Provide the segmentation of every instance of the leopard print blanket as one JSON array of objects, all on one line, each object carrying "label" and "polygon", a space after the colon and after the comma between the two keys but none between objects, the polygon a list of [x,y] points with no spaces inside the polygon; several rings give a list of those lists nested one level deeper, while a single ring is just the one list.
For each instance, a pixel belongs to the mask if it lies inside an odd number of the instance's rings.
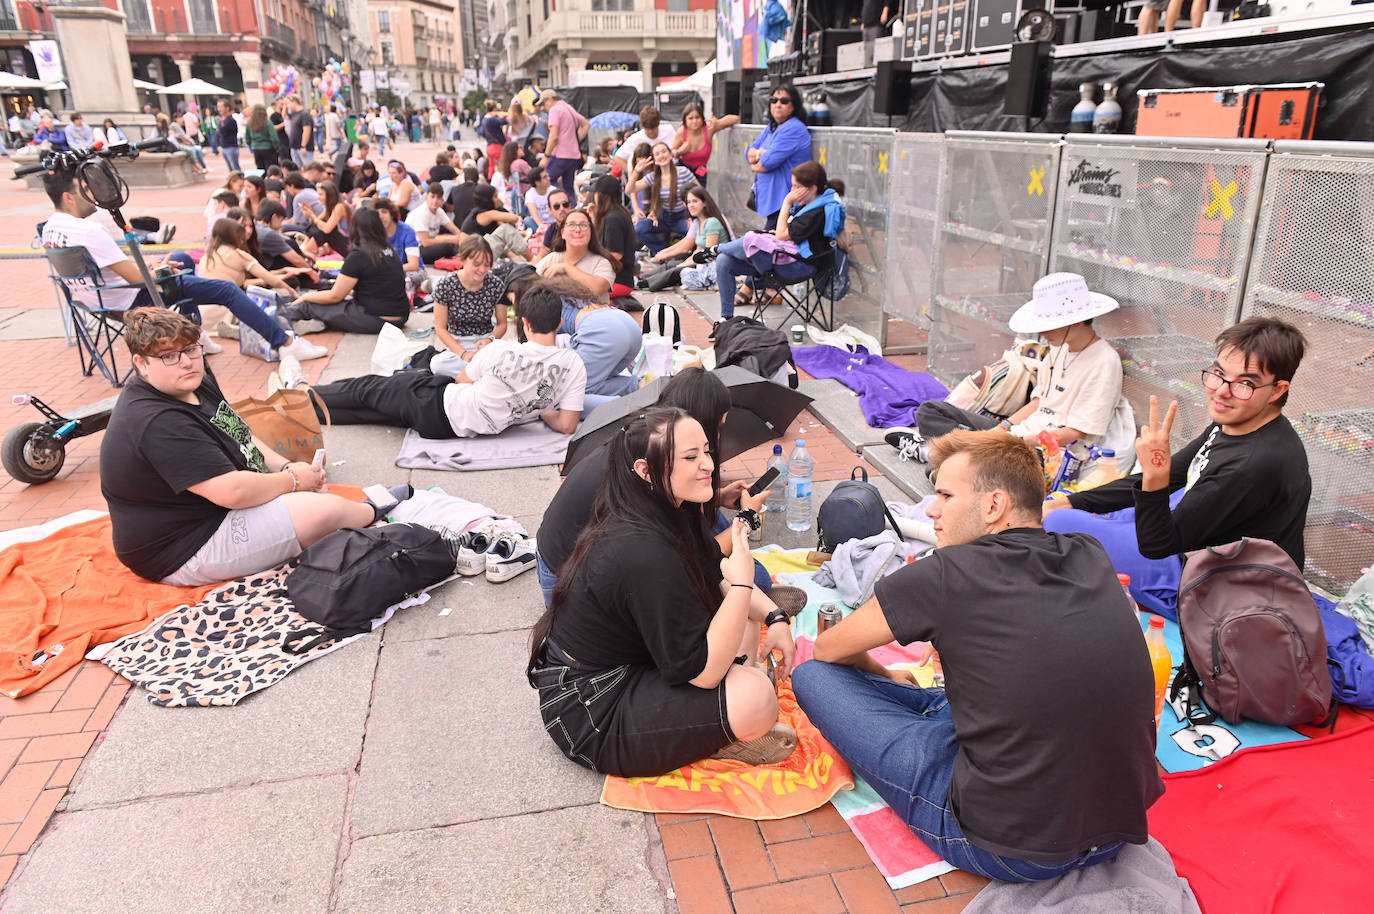
[{"label": "leopard print blanket", "polygon": [[[294,631],[319,627],[294,610],[285,588],[286,565],[266,572],[232,581],[209,593],[201,603],[171,611],[140,632],[116,641],[101,659],[111,669],[147,690],[150,703],[160,706],[228,706],[279,681],[296,668],[365,635],[317,645],[299,656],[282,650],[282,641]],[[374,623],[374,631],[400,607],[429,599],[425,594],[390,609]]]}]

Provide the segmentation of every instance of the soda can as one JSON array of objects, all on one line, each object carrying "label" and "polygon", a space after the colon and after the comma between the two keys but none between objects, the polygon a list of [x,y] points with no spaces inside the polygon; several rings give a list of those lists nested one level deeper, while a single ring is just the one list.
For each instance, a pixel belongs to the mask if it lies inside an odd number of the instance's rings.
[{"label": "soda can", "polygon": [[842,618],[842,612],[838,605],[831,603],[826,603],[821,606],[818,611],[817,630],[818,636],[839,622]]}]

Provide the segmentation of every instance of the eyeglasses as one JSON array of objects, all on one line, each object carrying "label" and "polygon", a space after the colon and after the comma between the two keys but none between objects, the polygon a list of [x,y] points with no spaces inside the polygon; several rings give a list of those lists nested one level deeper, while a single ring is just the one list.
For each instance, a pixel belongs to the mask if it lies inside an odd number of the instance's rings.
[{"label": "eyeglasses", "polygon": [[1220,371],[1213,369],[1201,370],[1201,375],[1204,386],[1208,391],[1217,392],[1225,385],[1229,385],[1230,393],[1235,399],[1244,401],[1251,399],[1257,389],[1276,385],[1277,381],[1258,385],[1248,380],[1228,380]]},{"label": "eyeglasses", "polygon": [[203,347],[199,342],[182,349],[161,353],[155,356],[165,365],[171,367],[179,364],[184,355],[193,361],[202,355]]},{"label": "eyeglasses", "polygon": [[792,98],[785,96],[775,96],[769,98],[769,104],[785,104],[792,105]]},{"label": "eyeglasses", "polygon": [[564,202],[562,203],[553,203],[549,204],[550,208],[555,210],[564,209],[571,209],[570,203]]},{"label": "eyeglasses", "polygon": [[569,221],[564,223],[564,230],[591,230],[591,223],[584,221]]}]

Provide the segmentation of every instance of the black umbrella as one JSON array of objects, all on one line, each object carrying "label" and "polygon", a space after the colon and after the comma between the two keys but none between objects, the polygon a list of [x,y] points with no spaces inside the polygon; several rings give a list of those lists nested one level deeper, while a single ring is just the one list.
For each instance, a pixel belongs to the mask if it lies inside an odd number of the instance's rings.
[{"label": "black umbrella", "polygon": [[[731,404],[721,436],[719,460],[728,460],[756,446],[781,436],[795,417],[811,402],[812,398],[788,387],[774,383],[738,366],[728,366],[712,372],[726,385],[730,394]],[[598,406],[585,419],[569,444],[562,472],[565,476],[575,464],[603,444],[621,428],[629,417],[656,404],[667,379],[659,378],[635,392]]]}]

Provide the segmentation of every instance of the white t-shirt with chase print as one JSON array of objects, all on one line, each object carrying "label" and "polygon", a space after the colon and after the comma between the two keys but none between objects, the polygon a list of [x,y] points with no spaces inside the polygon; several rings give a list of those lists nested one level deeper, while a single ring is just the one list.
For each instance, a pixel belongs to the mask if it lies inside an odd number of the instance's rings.
[{"label": "white t-shirt with chase print", "polygon": [[444,409],[457,438],[497,434],[510,426],[539,420],[540,412],[553,407],[573,411],[582,410],[586,383],[586,370],[582,359],[572,350],[546,346],[534,342],[516,343],[498,340],[480,349],[463,371],[473,383],[455,383],[444,391]]},{"label": "white t-shirt with chase print", "polygon": [[[128,259],[128,254],[121,249],[99,223],[89,219],[79,219],[65,212],[54,212],[45,223],[42,238],[43,246],[51,248],[66,247],[84,247],[95,265],[99,268],[100,284],[107,286],[125,284],[125,280],[107,267],[113,264]],[[131,307],[139,289],[110,289],[99,294],[86,279],[63,280],[75,299],[92,308],[102,308],[110,310],[126,310]]]}]

